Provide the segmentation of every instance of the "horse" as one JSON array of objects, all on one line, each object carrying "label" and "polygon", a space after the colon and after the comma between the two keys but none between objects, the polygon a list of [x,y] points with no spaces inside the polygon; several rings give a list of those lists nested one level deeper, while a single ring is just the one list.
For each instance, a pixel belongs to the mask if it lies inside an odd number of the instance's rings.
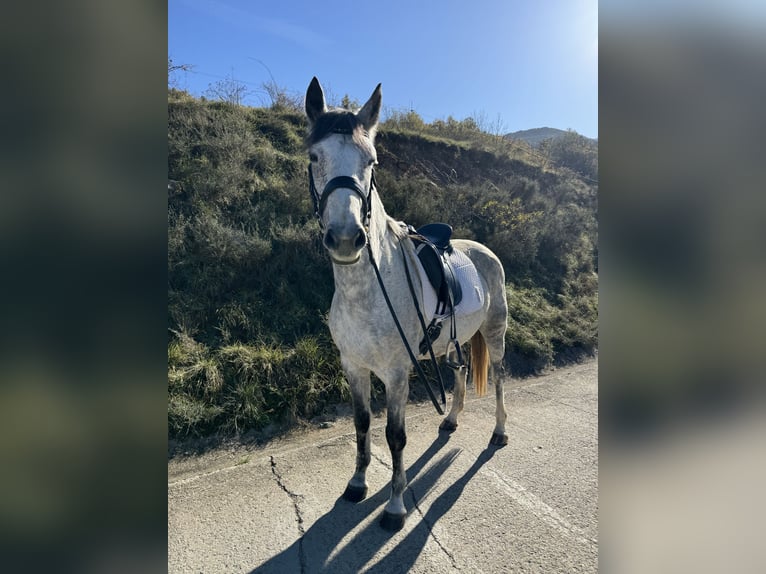
[{"label": "horse", "polygon": [[[391,455],[393,467],[390,498],[384,509],[380,523],[385,530],[396,531],[403,527],[407,515],[402,495],[407,485],[402,453],[406,444],[405,413],[412,362],[402,347],[416,348],[423,335],[422,323],[416,317],[415,304],[423,305],[422,284],[417,272],[405,277],[416,264],[415,248],[405,225],[387,214],[376,188],[373,171],[377,161],[375,141],[382,101],[381,84],[377,85],[369,99],[357,112],[327,106],[323,90],[315,76],[306,91],[305,106],[309,129],[306,143],[308,148],[310,185],[316,212],[323,235],[322,241],[332,263],[335,287],[328,323],[351,393],[357,446],[355,470],[342,496],[348,501],[359,502],[367,496],[366,470],[371,460],[370,439],[371,371],[385,386],[387,417],[385,434]],[[504,270],[498,257],[487,247],[475,241],[454,239],[452,245],[467,256],[476,268],[483,291],[483,306],[475,312],[456,318],[456,340],[462,345],[470,341],[470,367],[477,395],[485,395],[489,366],[492,370],[496,394],[496,424],[489,444],[501,447],[509,442],[505,430],[506,414],[501,373],[507,323],[507,307]],[[440,432],[456,431],[466,392],[467,368],[457,371],[450,411],[440,424]],[[442,357],[449,347],[449,335],[445,330],[432,344]],[[399,331],[393,315],[398,317]]]}]

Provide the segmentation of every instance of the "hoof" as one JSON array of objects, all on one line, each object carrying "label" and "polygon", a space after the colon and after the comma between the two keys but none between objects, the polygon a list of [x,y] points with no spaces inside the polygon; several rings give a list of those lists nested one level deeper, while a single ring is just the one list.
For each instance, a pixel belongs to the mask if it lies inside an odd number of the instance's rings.
[{"label": "hoof", "polygon": [[404,525],[406,515],[393,514],[388,512],[384,511],[380,522],[380,526],[384,529],[388,531],[395,532],[402,529]]},{"label": "hoof", "polygon": [[504,434],[494,433],[491,438],[490,444],[496,446],[504,446],[508,444],[508,435]]},{"label": "hoof", "polygon": [[459,424],[450,422],[448,419],[444,419],[441,423],[439,427],[439,429],[447,432],[452,432],[456,430]]},{"label": "hoof", "polygon": [[352,502],[359,502],[365,499],[367,495],[368,489],[365,485],[364,487],[355,486],[348,484],[342,496],[346,500]]}]

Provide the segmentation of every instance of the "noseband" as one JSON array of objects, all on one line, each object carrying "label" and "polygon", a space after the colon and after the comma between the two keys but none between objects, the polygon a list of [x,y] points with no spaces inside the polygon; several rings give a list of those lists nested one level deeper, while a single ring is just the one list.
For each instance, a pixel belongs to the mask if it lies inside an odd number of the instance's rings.
[{"label": "noseband", "polygon": [[374,169],[371,178],[370,187],[367,195],[356,179],[349,176],[339,176],[332,179],[326,184],[320,197],[317,191],[314,181],[311,164],[309,164],[308,171],[309,177],[310,191],[314,206],[315,214],[319,222],[321,228],[324,228],[323,215],[327,202],[332,192],[338,189],[348,189],[354,192],[362,201],[362,224],[365,229],[368,228],[371,214],[370,210],[371,208],[369,197],[375,184]]}]

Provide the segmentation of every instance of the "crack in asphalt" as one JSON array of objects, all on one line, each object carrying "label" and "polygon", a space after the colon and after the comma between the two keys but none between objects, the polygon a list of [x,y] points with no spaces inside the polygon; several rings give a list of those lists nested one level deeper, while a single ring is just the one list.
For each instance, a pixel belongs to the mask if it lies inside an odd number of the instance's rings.
[{"label": "crack in asphalt", "polygon": [[371,456],[374,458],[385,467],[392,471],[393,467],[388,461],[387,461],[382,458],[376,454],[371,450]]},{"label": "crack in asphalt", "polygon": [[290,498],[293,504],[295,514],[298,525],[299,537],[298,544],[300,565],[302,574],[306,571],[306,557],[303,545],[303,541],[305,533],[305,529],[303,525],[304,521],[298,502],[301,496],[289,490],[284,483],[282,478],[276,468],[276,463],[274,456],[270,456],[271,469],[276,481],[279,486]]},{"label": "crack in asphalt", "polygon": [[[431,524],[426,519],[424,514],[420,508],[414,492],[408,484],[406,489],[411,495],[414,507],[417,511],[428,530],[430,536],[450,560],[450,561],[454,569],[460,570],[452,553],[448,551],[446,547],[443,545],[434,532]],[[372,457],[374,458],[384,466],[390,469],[393,467],[385,460],[373,452],[371,452]]]},{"label": "crack in asphalt", "polygon": [[416,497],[413,490],[408,487],[407,489],[411,496],[415,508],[420,515],[423,522],[426,526],[428,528],[429,534],[434,541],[450,560],[451,564],[454,569],[461,570],[457,565],[454,555],[443,545],[434,532],[432,526],[428,521],[420,508]]},{"label": "crack in asphalt", "polygon": [[560,404],[579,411],[589,415],[597,416],[599,414],[592,411],[568,403],[557,399],[545,396],[530,390],[528,388],[524,388],[520,391],[544,400],[548,400],[555,403]]}]

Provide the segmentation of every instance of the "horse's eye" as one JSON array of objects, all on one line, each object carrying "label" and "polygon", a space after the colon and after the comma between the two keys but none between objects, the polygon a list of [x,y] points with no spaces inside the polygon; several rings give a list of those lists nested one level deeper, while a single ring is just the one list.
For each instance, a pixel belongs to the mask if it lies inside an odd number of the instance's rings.
[{"label": "horse's eye", "polygon": [[309,158],[311,162],[317,162],[318,160],[318,156],[314,153],[313,152],[309,154]]},{"label": "horse's eye", "polygon": [[371,159],[369,160],[368,161],[368,166],[372,166],[376,164],[376,160],[375,159]]}]

